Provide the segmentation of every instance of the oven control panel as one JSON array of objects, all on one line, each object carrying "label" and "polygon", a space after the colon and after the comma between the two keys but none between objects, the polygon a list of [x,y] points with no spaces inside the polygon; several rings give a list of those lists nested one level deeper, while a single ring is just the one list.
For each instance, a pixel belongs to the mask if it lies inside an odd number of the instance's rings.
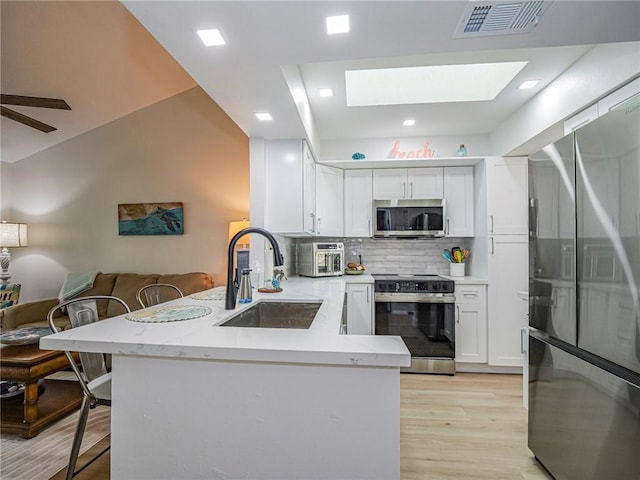
[{"label": "oven control panel", "polygon": [[427,281],[413,280],[375,280],[375,292],[386,292],[391,293],[395,292],[402,293],[454,293],[455,282],[442,279],[444,280],[431,280]]}]

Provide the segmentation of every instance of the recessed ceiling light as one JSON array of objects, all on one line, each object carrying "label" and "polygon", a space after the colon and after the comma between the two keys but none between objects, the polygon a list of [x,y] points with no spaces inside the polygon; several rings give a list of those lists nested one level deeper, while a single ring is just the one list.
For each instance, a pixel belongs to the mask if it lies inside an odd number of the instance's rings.
[{"label": "recessed ceiling light", "polygon": [[522,82],[518,88],[521,89],[530,89],[536,86],[539,82],[539,80],[527,80],[523,82]]},{"label": "recessed ceiling light", "polygon": [[350,29],[349,24],[349,15],[342,15],[336,16],[326,17],[327,33],[328,35],[343,33],[348,33]]},{"label": "recessed ceiling light", "polygon": [[265,113],[256,113],[256,117],[261,121],[268,121],[272,120],[272,116],[268,113],[264,112]]},{"label": "recessed ceiling light", "polygon": [[388,105],[403,104],[482,101],[493,100],[524,67],[528,62],[514,62],[407,67],[345,71],[347,106]]},{"label": "recessed ceiling light", "polygon": [[197,30],[198,34],[205,45],[206,46],[216,46],[225,45],[226,43],[218,29],[205,29],[203,30]]},{"label": "recessed ceiling light", "polygon": [[319,91],[319,95],[322,97],[330,97],[334,96],[334,90],[331,88],[320,88]]},{"label": "recessed ceiling light", "polygon": [[408,120],[404,120],[403,125],[406,126],[411,126],[415,125],[415,119],[406,119]]}]

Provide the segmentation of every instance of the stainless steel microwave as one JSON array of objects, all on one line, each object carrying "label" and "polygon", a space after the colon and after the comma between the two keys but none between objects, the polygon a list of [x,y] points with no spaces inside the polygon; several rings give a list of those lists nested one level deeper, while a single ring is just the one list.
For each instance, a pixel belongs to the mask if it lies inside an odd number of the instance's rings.
[{"label": "stainless steel microwave", "polygon": [[445,233],[445,199],[399,199],[395,200],[373,200],[373,217],[374,227],[373,236],[378,238],[391,237],[443,237]]}]

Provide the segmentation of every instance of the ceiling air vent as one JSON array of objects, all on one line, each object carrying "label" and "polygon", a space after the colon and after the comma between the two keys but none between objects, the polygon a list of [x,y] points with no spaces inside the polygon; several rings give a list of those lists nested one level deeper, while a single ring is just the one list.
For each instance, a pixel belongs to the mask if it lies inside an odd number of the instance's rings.
[{"label": "ceiling air vent", "polygon": [[547,9],[552,0],[524,1],[505,1],[499,0],[489,1],[471,0],[466,9],[455,33],[454,38],[462,38],[486,36],[505,35],[526,33],[532,30],[537,23],[539,18]]}]

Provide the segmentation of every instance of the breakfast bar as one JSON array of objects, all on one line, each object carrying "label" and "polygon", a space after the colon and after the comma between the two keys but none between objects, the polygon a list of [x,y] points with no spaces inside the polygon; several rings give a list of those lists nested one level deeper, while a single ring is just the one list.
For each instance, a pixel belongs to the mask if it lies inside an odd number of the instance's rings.
[{"label": "breakfast bar", "polygon": [[[340,335],[347,276],[321,279],[295,278],[283,283],[283,292],[275,294],[254,293],[253,302],[230,310],[224,310],[224,288],[218,287],[164,304],[42,338],[40,348],[111,353],[112,361],[111,477],[115,478],[158,479],[190,478],[277,479],[398,479],[400,474],[400,368],[410,365],[410,354],[399,336]],[[220,325],[266,302],[316,303],[319,307],[309,328],[267,328]],[[192,307],[192,319],[169,321],[162,316],[170,307]]]}]

